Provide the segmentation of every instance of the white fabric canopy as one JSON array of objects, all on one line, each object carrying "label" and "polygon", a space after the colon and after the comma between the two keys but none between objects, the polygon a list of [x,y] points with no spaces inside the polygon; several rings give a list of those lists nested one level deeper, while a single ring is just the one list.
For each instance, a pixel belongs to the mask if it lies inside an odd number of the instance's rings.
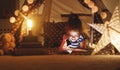
[{"label": "white fabric canopy", "polygon": [[[36,25],[40,26],[38,28],[39,31],[37,31],[37,28],[36,31],[37,32],[40,32],[40,28],[42,32],[42,28],[40,27],[42,23],[42,22],[41,21],[45,22],[49,20],[51,21],[49,22],[64,22],[64,21],[66,17],[63,17],[60,15],[65,14],[75,13],[80,14],[80,13],[85,14],[91,14],[91,10],[86,8],[82,5],[80,4],[78,0],[45,0],[46,2],[37,10],[39,10],[38,13],[39,11],[39,16],[37,16],[39,22],[38,23],[41,22],[41,24],[37,25],[39,24]],[[100,13],[101,11],[100,9],[104,8],[103,9],[107,7],[108,10],[112,13],[115,7],[119,1],[120,0],[114,0],[116,1],[110,0],[102,0],[105,5],[105,6],[100,2],[102,1],[96,0],[96,4],[97,2],[100,7],[101,5],[101,8],[99,8]],[[79,16],[80,20],[82,21],[83,25],[84,32],[88,34],[89,32],[89,26],[86,24],[89,23],[93,22],[93,17],[91,16]],[[20,2],[20,8],[22,7],[23,3],[25,0],[19,0]],[[42,34],[40,33],[35,33],[38,34]]]},{"label": "white fabric canopy", "polygon": [[[78,13],[91,14],[91,11],[83,6],[77,1],[79,0],[52,0],[51,4],[52,2],[51,6],[52,4],[50,14],[50,20],[51,22],[54,21],[58,22],[61,21],[59,22],[63,21],[61,15],[62,14],[70,14],[71,12],[74,13]],[[115,1],[111,0],[102,0],[104,4],[111,13],[113,13],[115,6],[118,4],[119,0],[113,0]],[[19,1],[20,5],[19,3],[20,7],[21,8],[25,0],[19,0],[20,2]],[[39,9],[40,11],[39,12],[41,13],[41,9]],[[42,7],[44,7],[43,5]]]},{"label": "white fabric canopy", "polygon": [[115,1],[111,0],[102,0],[104,4],[111,13],[113,13],[113,12],[115,8],[117,4],[118,6],[119,0],[113,0]]},{"label": "white fabric canopy", "polygon": [[56,21],[57,22],[62,21],[61,13],[62,14],[70,14],[71,12],[74,13],[78,13],[91,14],[91,11],[86,8],[79,3],[78,0],[65,0],[67,1],[63,0],[52,0],[52,3],[50,17],[50,21]]}]

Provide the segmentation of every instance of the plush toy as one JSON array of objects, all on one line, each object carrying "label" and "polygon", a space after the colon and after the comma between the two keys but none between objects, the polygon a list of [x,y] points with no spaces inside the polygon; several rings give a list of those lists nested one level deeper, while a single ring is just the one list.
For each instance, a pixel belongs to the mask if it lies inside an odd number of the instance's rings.
[{"label": "plush toy", "polygon": [[1,44],[1,48],[4,52],[4,54],[10,54],[14,52],[14,49],[16,45],[15,44],[15,40],[14,36],[10,33],[3,33],[5,34],[1,34],[0,37]]}]

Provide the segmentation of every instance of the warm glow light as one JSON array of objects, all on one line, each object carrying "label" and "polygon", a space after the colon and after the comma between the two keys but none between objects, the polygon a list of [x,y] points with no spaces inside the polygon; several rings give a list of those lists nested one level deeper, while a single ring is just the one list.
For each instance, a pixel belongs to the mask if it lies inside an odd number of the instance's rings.
[{"label": "warm glow light", "polygon": [[109,25],[107,24],[111,23],[109,21],[105,21],[105,24]]},{"label": "warm glow light", "polygon": [[14,23],[16,20],[16,18],[14,17],[10,17],[10,21],[9,19],[10,23]]},{"label": "warm glow light", "polygon": [[100,15],[102,18],[103,19],[105,19],[107,17],[107,13],[105,12],[101,12]]},{"label": "warm glow light", "polygon": [[92,44],[90,43],[88,44],[90,48],[95,48],[96,46],[96,44]]},{"label": "warm glow light", "polygon": [[31,30],[32,26],[32,20],[28,19],[27,22],[28,30]]},{"label": "warm glow light", "polygon": [[30,9],[29,8],[27,5],[24,5],[22,8],[23,11],[26,12]]},{"label": "warm glow light", "polygon": [[14,16],[18,16],[20,11],[19,10],[15,10],[14,14],[16,15]]},{"label": "warm glow light", "polygon": [[28,4],[32,4],[34,1],[35,0],[27,0]]},{"label": "warm glow light", "polygon": [[97,6],[93,6],[92,9],[92,13],[94,13],[98,11],[98,7]]},{"label": "warm glow light", "polygon": [[88,5],[90,8],[94,7],[94,2],[92,1],[91,0],[88,4]]},{"label": "warm glow light", "polygon": [[84,0],[84,1],[87,5],[91,0]]}]

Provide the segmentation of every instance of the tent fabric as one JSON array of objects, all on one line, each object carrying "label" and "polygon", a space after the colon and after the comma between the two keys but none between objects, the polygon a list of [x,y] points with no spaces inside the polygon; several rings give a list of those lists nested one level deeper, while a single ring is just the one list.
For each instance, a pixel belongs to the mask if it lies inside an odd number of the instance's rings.
[{"label": "tent fabric", "polygon": [[118,6],[119,0],[113,0],[115,1],[111,0],[102,0],[104,4],[111,13],[113,13],[113,12],[115,8],[117,4]]},{"label": "tent fabric", "polygon": [[[63,0],[52,0],[52,4],[50,14],[50,22],[54,22],[52,21],[57,22],[66,22],[68,17],[63,17],[60,15],[65,14],[69,14],[73,13],[80,14],[80,13],[85,14],[91,14],[91,13],[90,9],[85,8],[84,6],[80,4],[78,0],[73,0],[75,1],[71,0],[65,0],[67,1]],[[82,23],[84,31],[88,36],[89,34],[88,35],[89,27],[86,23],[91,23],[93,18],[91,17],[93,16],[79,16],[79,17],[83,24]]]},{"label": "tent fabric", "polygon": [[[62,22],[67,21],[67,18],[69,17],[64,17],[60,15],[64,14],[68,14],[68,15],[72,13],[81,14],[81,13],[84,14],[92,14],[90,9],[89,9],[85,7],[81,4],[80,3],[78,0],[45,0],[44,4],[40,7],[42,8],[38,8],[39,12],[39,16],[37,16],[39,22],[36,24],[39,26],[45,22],[49,20],[49,22],[53,22],[57,23],[58,22]],[[90,29],[88,25],[86,24],[88,23],[92,23],[93,21],[93,16],[88,16],[82,15],[84,16],[79,16],[79,17],[83,24],[82,23],[84,31],[88,36],[89,34],[89,30],[90,32],[89,28]],[[95,0],[95,4],[98,6],[99,10],[99,15],[102,9],[106,9],[106,8],[105,6],[107,6],[107,9],[112,10],[112,8],[109,8],[112,7],[112,6],[109,7],[109,3],[109,2],[113,3],[113,1],[111,0],[110,1],[106,0]],[[36,30],[36,31],[38,35],[42,33],[39,32],[43,30],[43,27],[41,27]],[[23,2],[22,1],[25,1],[23,0],[19,0],[21,2],[20,6]],[[118,1],[114,1],[115,3]],[[103,6],[103,3],[106,4],[104,5]],[[41,32],[44,33],[44,32],[45,31]],[[41,11],[42,10],[44,11]]]},{"label": "tent fabric", "polygon": [[[55,21],[55,22],[59,22],[63,21],[63,17],[61,17],[61,14],[70,14],[72,12],[73,13],[77,13],[77,14],[81,13],[86,14],[92,14],[90,9],[89,9],[85,7],[81,4],[80,5],[79,0],[73,0],[75,1],[71,0],[65,0],[67,1],[61,0],[52,0],[52,4],[50,14],[50,22]],[[117,1],[114,2],[115,3],[112,8],[109,4],[109,1],[103,0],[95,0],[95,5],[97,5],[99,9],[98,13],[99,11],[100,13],[103,9],[107,9],[111,11],[113,8],[114,10],[115,5]],[[108,12],[108,13],[108,17],[111,17],[111,15],[109,15],[110,14],[112,14]],[[111,18],[106,19],[108,20]],[[111,2],[112,4],[112,1],[110,1]],[[107,8],[106,6],[107,4]]]},{"label": "tent fabric", "polygon": [[[72,11],[72,13],[81,14],[79,13],[86,14],[92,14],[90,9],[89,9],[85,7],[81,4],[80,4],[78,0],[65,0],[67,1],[63,0],[45,0],[44,4],[43,8],[44,6],[44,10],[42,7],[43,12],[42,10],[43,15],[42,13],[43,16],[41,17],[40,18],[45,21],[49,19],[50,22],[63,22],[67,21],[67,18],[69,17],[63,17],[60,15],[65,14],[70,14]],[[86,24],[88,23],[92,23],[93,21],[93,17],[91,16],[79,16],[79,17],[82,22],[84,32],[89,36],[89,29],[90,29],[88,25]],[[99,8],[99,12],[101,12],[101,9],[106,9],[106,8],[103,4],[101,0],[96,0],[95,3]],[[39,12],[41,10],[39,7]]]},{"label": "tent fabric", "polygon": [[78,0],[73,0],[75,1],[71,0],[65,0],[67,1],[63,0],[52,0],[52,4],[50,17],[50,21],[54,21],[58,22],[62,21],[62,20],[61,14],[70,14],[71,12],[74,13],[79,13],[90,14],[91,12],[91,11],[80,4]]},{"label": "tent fabric", "polygon": [[[58,22],[63,20],[61,16],[59,15],[64,14],[70,14],[71,12],[76,13],[81,13],[88,14],[89,13],[90,15],[90,10],[86,9],[85,7],[80,4],[78,0],[65,0],[67,1],[63,0],[52,0],[52,5],[51,10],[50,14],[51,12],[50,16],[50,20],[51,22],[54,21]],[[116,1],[111,0],[95,0],[96,4],[97,2],[99,6],[100,4],[101,8],[106,8],[112,13],[116,5],[118,4],[119,0],[114,0]],[[25,0],[19,0],[19,4],[20,6],[19,7],[21,8]],[[101,1],[102,1],[104,5],[101,4]],[[39,10],[41,14],[41,9],[39,9]]]}]

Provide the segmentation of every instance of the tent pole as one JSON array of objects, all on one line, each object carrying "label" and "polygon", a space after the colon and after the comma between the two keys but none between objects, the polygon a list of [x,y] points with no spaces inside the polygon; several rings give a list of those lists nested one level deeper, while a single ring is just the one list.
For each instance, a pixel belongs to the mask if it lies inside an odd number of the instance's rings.
[{"label": "tent pole", "polygon": [[[94,36],[93,32],[93,28],[90,28],[90,46],[92,46],[93,42],[93,34]],[[92,17],[93,19],[91,23],[92,24],[94,24],[94,13],[92,13]]]}]

